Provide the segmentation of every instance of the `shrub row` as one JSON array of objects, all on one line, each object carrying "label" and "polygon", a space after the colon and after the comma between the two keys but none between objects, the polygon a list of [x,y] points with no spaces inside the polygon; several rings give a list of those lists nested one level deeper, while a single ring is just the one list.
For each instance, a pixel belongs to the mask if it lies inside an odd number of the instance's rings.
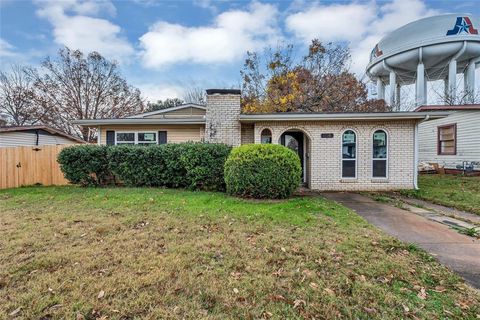
[{"label": "shrub row", "polygon": [[124,145],[120,146],[103,146],[89,145],[68,147],[62,150],[58,157],[58,161],[65,176],[71,183],[83,185],[105,185],[112,181],[120,181],[127,186],[161,186],[208,190],[224,190],[224,164],[231,150],[229,146],[222,144],[191,143],[145,146]]}]

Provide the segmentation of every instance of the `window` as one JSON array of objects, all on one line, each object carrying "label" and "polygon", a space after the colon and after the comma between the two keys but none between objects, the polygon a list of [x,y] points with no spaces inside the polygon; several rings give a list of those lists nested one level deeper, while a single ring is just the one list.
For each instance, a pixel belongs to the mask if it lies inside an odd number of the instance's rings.
[{"label": "window", "polygon": [[449,124],[451,125],[439,126],[438,128],[437,147],[437,151],[438,155],[456,155],[456,124]]},{"label": "window", "polygon": [[117,145],[124,144],[135,144],[135,133],[131,132],[126,133],[122,132],[117,132],[116,137],[116,143]]},{"label": "window", "polygon": [[143,145],[156,144],[157,142],[157,134],[154,132],[117,132],[116,135],[116,143],[117,145],[128,144],[134,144]]},{"label": "window", "polygon": [[373,135],[373,144],[372,167],[372,177],[377,178],[387,178],[387,165],[388,155],[387,136],[386,132],[382,130],[376,130]]},{"label": "window", "polygon": [[156,144],[157,142],[156,133],[152,132],[139,132],[138,135],[138,141],[137,143],[141,145]]},{"label": "window", "polygon": [[342,178],[356,178],[356,136],[355,132],[351,130],[348,130],[343,133],[342,138]]},{"label": "window", "polygon": [[270,130],[271,129],[263,129],[261,133],[261,143],[264,144],[271,144],[272,142],[272,134]]}]

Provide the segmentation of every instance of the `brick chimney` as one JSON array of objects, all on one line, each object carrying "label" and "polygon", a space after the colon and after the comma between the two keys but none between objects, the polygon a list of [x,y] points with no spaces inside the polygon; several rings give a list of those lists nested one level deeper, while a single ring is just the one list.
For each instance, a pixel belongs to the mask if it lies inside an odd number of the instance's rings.
[{"label": "brick chimney", "polygon": [[205,139],[207,142],[218,143],[223,143],[234,146],[239,146],[241,143],[241,125],[239,119],[241,108],[240,100],[241,92],[240,90],[232,89],[206,89],[207,95],[206,118]]}]

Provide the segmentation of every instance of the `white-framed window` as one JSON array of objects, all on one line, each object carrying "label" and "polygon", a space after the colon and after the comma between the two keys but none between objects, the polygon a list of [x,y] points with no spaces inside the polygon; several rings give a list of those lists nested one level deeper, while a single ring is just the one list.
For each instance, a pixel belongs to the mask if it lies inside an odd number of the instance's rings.
[{"label": "white-framed window", "polygon": [[388,170],[388,139],[386,131],[382,130],[376,130],[373,135],[372,148],[372,178],[387,178]]},{"label": "white-framed window", "polygon": [[146,145],[153,144],[157,144],[157,132],[119,132],[117,131],[115,135],[115,145],[130,144]]},{"label": "white-framed window", "polygon": [[356,146],[357,144],[356,133],[350,129],[343,132],[342,137],[342,178],[356,178],[356,167],[357,150]]}]

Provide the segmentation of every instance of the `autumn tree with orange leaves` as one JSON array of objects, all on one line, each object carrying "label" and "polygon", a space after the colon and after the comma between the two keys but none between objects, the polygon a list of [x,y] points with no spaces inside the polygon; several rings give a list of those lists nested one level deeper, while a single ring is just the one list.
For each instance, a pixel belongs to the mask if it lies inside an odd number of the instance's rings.
[{"label": "autumn tree with orange leaves", "polygon": [[365,84],[357,79],[354,74],[349,72],[350,54],[348,49],[344,46],[330,43],[324,46],[319,40],[313,40],[309,47],[308,54],[299,60],[294,58],[294,49],[293,45],[266,50],[263,56],[253,52],[248,52],[244,67],[241,73],[243,81],[242,90],[242,108],[245,113],[287,112],[374,112],[391,111],[383,100],[369,99]]}]

